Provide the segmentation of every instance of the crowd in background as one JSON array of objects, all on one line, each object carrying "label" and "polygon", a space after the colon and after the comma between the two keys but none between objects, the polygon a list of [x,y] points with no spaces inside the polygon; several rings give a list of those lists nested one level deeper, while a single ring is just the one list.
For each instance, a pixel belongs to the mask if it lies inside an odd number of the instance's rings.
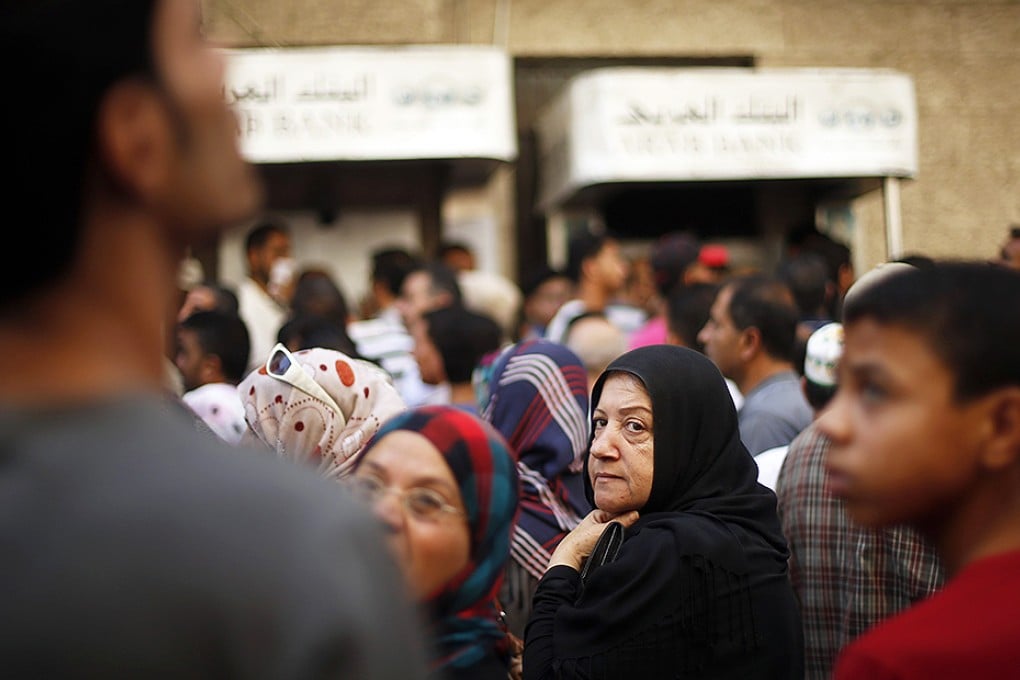
[{"label": "crowd in background", "polygon": [[919,253],[854,273],[848,248],[810,227],[793,231],[776,271],[741,268],[725,248],[683,231],[662,236],[642,257],[624,257],[618,237],[596,227],[572,233],[564,271],[542,267],[519,284],[476,270],[470,248],[446,243],[434,259],[396,247],[372,253],[371,295],[355,312],[328,271],[300,267],[286,225],[268,220],[252,229],[245,244],[249,277],[235,290],[211,280],[180,288],[175,275],[187,248],[260,213],[264,188],[235,145],[236,124],[222,97],[223,56],[203,42],[197,2],[7,2],[0,11],[0,53],[12,67],[10,88],[37,105],[39,135],[11,135],[7,152],[15,171],[2,183],[14,215],[46,226],[26,233],[33,267],[4,269],[0,302],[0,664],[10,677],[80,678],[732,678],[864,678],[1013,677],[1020,662],[1020,298],[1020,232],[1014,229],[993,261],[934,260]]},{"label": "crowd in background", "polygon": [[[815,422],[835,395],[844,343],[843,308],[893,272],[932,268],[936,261],[916,253],[856,276],[848,247],[809,226],[794,231],[775,270],[736,266],[725,246],[702,242],[693,232],[679,231],[659,237],[642,254],[625,256],[618,238],[602,229],[583,229],[571,235],[566,268],[538,267],[520,284],[476,269],[473,251],[463,243],[444,243],[433,260],[397,246],[373,252],[369,296],[353,312],[337,282],[321,269],[301,270],[290,258],[290,235],[284,223],[267,220],[252,229],[246,243],[249,277],[244,286],[261,301],[241,305],[220,283],[204,282],[184,291],[177,332],[177,366],[186,377],[194,324],[209,315],[232,319],[233,327],[272,307],[276,331],[266,328],[260,347],[276,346],[276,355],[247,357],[250,375],[210,373],[216,385],[228,384],[217,417],[230,412],[235,421],[228,442],[245,430],[248,444],[266,445],[284,457],[313,463],[321,475],[338,480],[357,468],[361,448],[395,415],[449,405],[494,426],[516,461],[520,500],[498,594],[498,626],[510,642],[500,649],[519,664],[527,657],[546,674],[553,665],[569,677],[637,669],[654,678],[671,667],[649,647],[607,655],[595,649],[608,639],[594,623],[584,624],[587,638],[570,635],[584,652],[561,661],[540,642],[523,647],[529,620],[552,639],[535,598],[559,546],[598,505],[590,486],[586,495],[584,465],[595,457],[597,384],[629,361],[651,361],[644,370],[631,369],[655,401],[654,380],[665,375],[665,389],[709,397],[684,376],[689,358],[670,370],[672,354],[642,354],[655,348],[683,347],[701,356],[719,378],[734,414],[735,456],[750,463],[754,483],[775,493],[768,541],[780,548],[781,582],[791,587],[790,604],[750,589],[747,596],[769,602],[771,629],[780,633],[769,649],[803,648],[803,654],[748,655],[747,665],[713,669],[707,677],[830,677],[839,652],[874,624],[929,597],[944,585],[946,571],[929,540],[907,525],[871,528],[855,523],[829,487],[823,461],[832,439]],[[704,673],[705,658],[681,659],[685,629],[663,629],[660,611],[637,638],[669,639],[662,652]],[[308,388],[266,371],[282,351],[325,391],[317,401]],[[211,338],[202,344],[208,363],[244,364],[248,342],[218,343]],[[210,387],[185,378],[183,396],[221,437],[223,428],[195,396]],[[650,589],[646,610],[658,612],[653,603],[692,595]],[[351,366],[349,383],[322,369],[336,360]],[[1015,229],[992,264],[1009,268]],[[692,436],[658,434],[670,442],[670,452],[693,444]],[[605,602],[596,607],[601,624],[619,603]],[[726,481],[728,495],[749,479]],[[566,601],[575,606],[579,594],[568,586]],[[716,443],[711,458],[720,462],[726,457]],[[687,540],[699,530],[672,529]],[[291,277],[274,276],[283,262]],[[700,559],[720,548],[708,543]],[[648,501],[632,509],[654,512]],[[370,392],[363,374],[377,380]],[[656,459],[657,476],[667,464]],[[679,559],[674,548],[664,561]],[[628,614],[619,625],[636,623]],[[319,411],[312,425],[307,411]],[[267,326],[253,319],[248,328]]]}]

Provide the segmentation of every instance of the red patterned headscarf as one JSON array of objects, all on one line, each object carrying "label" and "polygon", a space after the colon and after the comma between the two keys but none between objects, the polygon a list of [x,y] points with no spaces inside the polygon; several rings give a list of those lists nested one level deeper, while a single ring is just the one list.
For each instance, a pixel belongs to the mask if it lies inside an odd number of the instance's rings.
[{"label": "red patterned headscarf", "polygon": [[365,448],[366,453],[387,434],[400,430],[415,432],[425,437],[440,451],[454,475],[466,511],[471,540],[470,562],[426,603],[434,618],[436,629],[437,657],[432,661],[435,668],[469,666],[494,649],[500,649],[505,640],[505,631],[501,625],[496,600],[510,552],[510,534],[516,518],[519,491],[515,455],[501,435],[482,419],[464,410],[449,406],[424,406],[404,412],[388,420]]}]

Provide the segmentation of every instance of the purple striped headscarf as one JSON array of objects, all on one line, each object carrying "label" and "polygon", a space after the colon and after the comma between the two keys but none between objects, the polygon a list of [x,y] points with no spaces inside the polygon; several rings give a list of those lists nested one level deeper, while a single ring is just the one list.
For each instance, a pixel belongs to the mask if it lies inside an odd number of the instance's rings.
[{"label": "purple striped headscarf", "polygon": [[518,453],[518,470],[521,480],[521,510],[512,540],[511,557],[537,579],[543,575],[551,554],[562,538],[592,509],[584,495],[582,474],[583,458],[587,451],[589,406],[586,371],[577,355],[562,344],[543,339],[535,339],[518,343],[502,352],[493,362],[488,378],[488,394],[482,413]]}]

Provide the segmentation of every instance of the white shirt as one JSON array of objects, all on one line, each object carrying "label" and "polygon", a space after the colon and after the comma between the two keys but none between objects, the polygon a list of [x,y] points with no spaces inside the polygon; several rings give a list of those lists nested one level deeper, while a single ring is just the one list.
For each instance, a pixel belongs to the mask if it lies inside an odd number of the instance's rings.
[{"label": "white shirt", "polygon": [[772,490],[775,491],[776,484],[779,472],[788,451],[789,445],[784,445],[774,448],[768,449],[758,454],[754,459],[758,466],[758,482]]},{"label": "white shirt", "polygon": [[237,445],[248,428],[245,418],[244,407],[236,386],[228,383],[208,383],[181,395],[183,400],[217,435],[231,444]]},{"label": "white shirt", "polygon": [[248,371],[253,370],[265,364],[273,347],[276,343],[279,330],[286,318],[287,310],[266,292],[251,278],[246,278],[238,287],[237,291],[239,307],[239,315],[246,324],[250,341],[250,353]]},{"label": "white shirt", "polygon": [[[545,337],[556,342],[565,342],[567,332],[572,320],[589,311],[584,302],[578,298],[565,302],[558,310],[546,328]],[[637,329],[646,320],[646,316],[641,310],[623,305],[615,304],[608,304],[603,312],[605,317],[627,337]]]}]

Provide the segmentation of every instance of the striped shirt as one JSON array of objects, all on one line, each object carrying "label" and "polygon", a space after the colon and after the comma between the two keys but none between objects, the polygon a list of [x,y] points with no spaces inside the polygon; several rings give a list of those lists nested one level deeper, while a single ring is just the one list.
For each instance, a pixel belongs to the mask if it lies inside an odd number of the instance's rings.
[{"label": "striped shirt", "polygon": [[393,377],[394,385],[409,408],[431,403],[439,403],[440,387],[425,384],[422,380],[417,362],[413,354],[414,340],[404,325],[396,308],[380,312],[375,318],[356,321],[349,324],[347,330],[360,355],[377,363]]}]

